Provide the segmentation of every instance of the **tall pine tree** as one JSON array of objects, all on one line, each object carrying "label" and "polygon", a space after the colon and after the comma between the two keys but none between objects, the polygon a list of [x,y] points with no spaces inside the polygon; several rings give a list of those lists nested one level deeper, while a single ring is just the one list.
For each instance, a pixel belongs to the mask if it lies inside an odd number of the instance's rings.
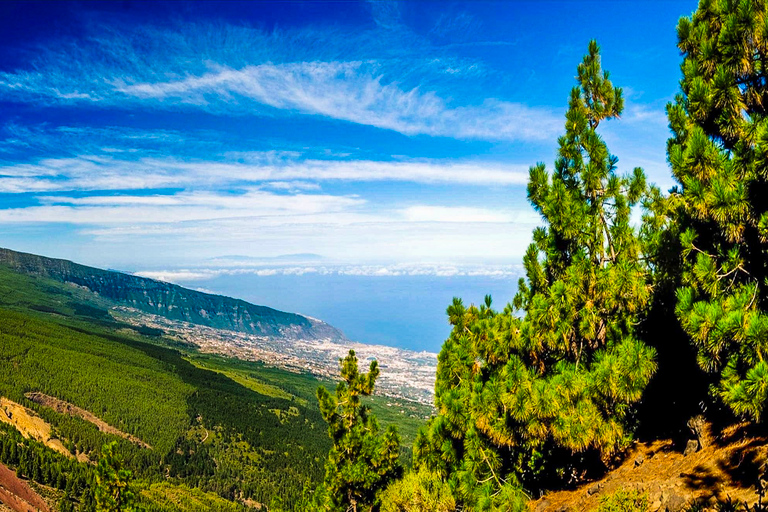
[{"label": "tall pine tree", "polygon": [[[453,331],[440,352],[435,390],[438,413],[416,442],[417,461],[450,480],[458,500],[475,510],[514,509],[520,505],[518,486],[537,487],[546,473],[562,478],[573,453],[591,453],[608,457],[627,445],[632,436],[628,424],[633,404],[637,403],[656,368],[654,350],[639,340],[635,332],[650,298],[649,272],[643,261],[638,233],[630,222],[632,210],[648,191],[641,168],[622,178],[616,172],[617,158],[610,154],[597,130],[601,122],[619,117],[623,108],[622,91],[612,85],[607,72],[602,71],[598,45],[593,40],[578,70],[578,85],[572,90],[554,171],[549,174],[542,163],[530,169],[528,198],[546,225],[536,230],[524,260],[527,279],[521,280],[515,301],[501,312],[493,311],[489,296],[483,306],[466,308],[458,298],[447,310]],[[525,312],[521,320],[515,312]]]},{"label": "tall pine tree", "polygon": [[683,54],[681,92],[667,109],[673,136],[668,142],[668,158],[679,187],[672,192],[681,205],[678,212],[680,237],[683,253],[683,285],[678,291],[677,316],[697,348],[699,366],[718,377],[712,390],[736,413],[759,421],[763,416],[768,395],[768,242],[768,122],[765,117],[768,106],[768,11],[763,0],[702,0],[692,17],[680,19],[678,26],[678,45]]},{"label": "tall pine tree", "polygon": [[135,512],[139,510],[136,505],[136,499],[131,471],[124,468],[122,460],[116,453],[117,442],[113,442],[102,446],[102,453],[96,468],[96,487],[95,491],[96,505],[96,510],[100,512]]},{"label": "tall pine tree", "polygon": [[325,479],[315,492],[314,503],[308,507],[312,510],[349,512],[376,511],[380,506],[380,494],[388,484],[400,476],[402,469],[398,462],[399,452],[399,437],[395,428],[390,426],[384,434],[380,436],[377,420],[370,412],[370,408],[362,403],[362,398],[373,393],[375,381],[379,374],[378,364],[375,360],[371,362],[368,373],[360,373],[354,350],[350,350],[348,355],[341,362],[341,375],[343,380],[338,384],[334,396],[321,386],[317,392],[321,412],[329,427],[329,435],[333,442],[326,465]]}]

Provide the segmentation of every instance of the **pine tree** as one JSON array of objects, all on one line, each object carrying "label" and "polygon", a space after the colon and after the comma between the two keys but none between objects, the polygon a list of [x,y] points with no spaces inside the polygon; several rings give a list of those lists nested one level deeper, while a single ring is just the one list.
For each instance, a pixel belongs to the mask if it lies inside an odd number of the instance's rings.
[{"label": "pine tree", "polygon": [[378,434],[379,426],[369,407],[363,404],[361,398],[373,394],[375,381],[379,374],[378,364],[375,360],[371,362],[368,373],[360,373],[354,350],[350,350],[348,356],[341,360],[341,375],[343,380],[338,384],[334,397],[322,385],[317,392],[321,412],[329,427],[329,435],[333,442],[326,465],[324,482],[316,490],[311,510],[342,511],[375,511],[379,509],[380,494],[389,483],[400,476],[402,469],[398,462],[399,450],[399,437],[394,427],[390,427],[382,436]]},{"label": "pine tree", "polygon": [[677,316],[698,350],[698,360],[700,367],[716,376],[713,392],[737,414],[757,420],[762,419],[768,394],[768,280],[768,123],[765,118],[768,105],[768,13],[765,0],[702,0],[692,17],[683,17],[678,24],[678,45],[683,55],[681,91],[667,110],[673,135],[668,142],[668,158],[679,187],[672,192],[680,203],[678,218],[683,257],[683,286],[677,290]]},{"label": "pine tree", "polygon": [[[453,329],[439,356],[435,390],[438,414],[416,442],[416,461],[450,480],[462,503],[476,510],[515,509],[521,484],[537,488],[547,470],[562,479],[573,453],[591,452],[606,458],[625,447],[632,437],[628,424],[633,404],[637,403],[656,368],[654,350],[639,340],[635,328],[644,315],[651,294],[650,277],[642,258],[640,236],[630,222],[632,210],[649,192],[641,168],[622,178],[616,172],[617,161],[596,131],[601,122],[619,117],[623,108],[622,90],[611,85],[608,73],[602,71],[598,46],[593,40],[578,70],[578,86],[572,90],[554,171],[550,175],[542,163],[531,168],[528,189],[529,199],[546,224],[533,232],[533,242],[523,259],[527,278],[521,281],[515,301],[501,312],[492,310],[490,296],[481,307],[465,307],[459,298],[447,309]],[[521,320],[515,312],[525,312]]]},{"label": "pine tree", "polygon": [[60,500],[58,504],[59,512],[75,512],[75,507],[72,500],[72,497],[67,494],[65,494]]},{"label": "pine tree", "polygon": [[410,471],[402,479],[395,482],[387,488],[382,498],[382,512],[457,512],[456,503],[447,485],[436,475],[423,469],[419,471]]},{"label": "pine tree", "polygon": [[95,492],[96,510],[100,512],[133,512],[138,510],[135,505],[135,493],[133,488],[131,471],[124,468],[122,462],[116,453],[117,442],[113,442],[103,446],[101,455],[96,470],[96,487]]}]

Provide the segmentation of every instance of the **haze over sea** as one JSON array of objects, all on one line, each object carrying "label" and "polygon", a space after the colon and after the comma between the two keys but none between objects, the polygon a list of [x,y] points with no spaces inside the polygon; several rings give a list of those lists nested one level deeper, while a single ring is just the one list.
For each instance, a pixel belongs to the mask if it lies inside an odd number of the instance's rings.
[{"label": "haze over sea", "polygon": [[302,276],[288,275],[260,276],[222,276],[199,283],[206,288],[254,302],[319,318],[342,330],[349,339],[366,343],[389,345],[412,350],[438,352],[451,329],[445,312],[454,296],[462,297],[465,303],[481,303],[485,294],[491,294],[496,304],[501,306],[512,300],[517,286],[517,279],[482,276],[458,276],[446,277],[424,276],[349,276],[332,274],[322,275],[315,274]]},{"label": "haze over sea", "polygon": [[139,271],[139,275],[173,282],[194,289],[239,298],[250,302],[321,319],[342,330],[349,340],[370,344],[379,344],[417,351],[437,352],[451,331],[445,310],[456,296],[467,304],[483,302],[485,295],[490,294],[499,310],[511,301],[517,289],[517,280],[522,271],[519,266],[377,265],[356,266],[327,264],[315,261],[313,265],[305,261],[301,264],[173,270]]}]

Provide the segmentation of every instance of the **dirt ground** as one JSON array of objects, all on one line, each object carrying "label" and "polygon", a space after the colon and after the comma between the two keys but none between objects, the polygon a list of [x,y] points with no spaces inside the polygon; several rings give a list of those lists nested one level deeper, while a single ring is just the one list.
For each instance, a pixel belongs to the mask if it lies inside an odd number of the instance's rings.
[{"label": "dirt ground", "polygon": [[610,495],[620,489],[636,489],[648,494],[651,512],[663,511],[678,512],[694,500],[719,499],[731,498],[735,501],[753,503],[757,502],[756,485],[763,471],[763,465],[768,458],[768,448],[766,437],[751,434],[745,425],[735,425],[715,434],[709,425],[703,438],[703,446],[699,451],[685,455],[667,439],[650,443],[636,443],[620,466],[606,474],[601,480],[591,482],[573,490],[553,492],[531,503],[530,510],[538,512],[592,511],[597,508],[602,497]]},{"label": "dirt ground", "polygon": [[17,478],[15,472],[4,465],[0,463],[0,501],[6,508],[16,512],[38,512],[36,511],[50,512],[50,508],[40,496],[23,480]]},{"label": "dirt ground", "polygon": [[52,438],[51,434],[52,430],[51,426],[31,410],[23,406],[4,397],[0,397],[0,421],[13,425],[26,438],[31,438],[41,442],[52,449],[60,453],[69,457],[74,457],[59,439]]}]

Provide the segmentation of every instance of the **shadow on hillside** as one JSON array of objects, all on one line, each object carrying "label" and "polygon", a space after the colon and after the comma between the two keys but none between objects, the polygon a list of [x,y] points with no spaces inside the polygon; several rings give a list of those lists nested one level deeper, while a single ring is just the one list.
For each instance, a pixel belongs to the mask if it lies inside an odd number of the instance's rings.
[{"label": "shadow on hillside", "polygon": [[709,416],[712,410],[708,393],[709,379],[700,369],[696,362],[696,353],[675,317],[668,314],[660,313],[650,317],[645,328],[645,339],[650,340],[657,353],[658,370],[646,389],[642,402],[637,409],[637,419],[638,425],[637,436],[640,441],[652,441],[658,439],[671,439],[677,450],[682,451],[692,434],[687,424],[689,419],[704,412]]},{"label": "shadow on hillside", "polygon": [[[755,443],[764,443],[767,436],[768,438],[768,425],[746,422],[736,423],[735,420],[728,421],[728,418],[720,418],[720,421],[714,420],[711,427],[713,441],[717,446],[722,447],[734,444],[740,441],[750,439],[750,442],[744,446],[746,449],[755,446]],[[758,438],[764,438],[759,441]]]},{"label": "shadow on hillside", "polygon": [[718,469],[728,475],[731,485],[743,488],[750,488],[757,485],[762,474],[766,459],[764,446],[765,444],[765,439],[759,438],[752,438],[747,443],[732,451],[729,457],[717,461]]},{"label": "shadow on hillside", "polygon": [[688,490],[694,491],[702,489],[713,489],[716,497],[721,498],[717,495],[720,493],[719,489],[725,482],[722,476],[717,474],[709,467],[702,465],[698,465],[690,473],[680,473],[684,484]]}]

